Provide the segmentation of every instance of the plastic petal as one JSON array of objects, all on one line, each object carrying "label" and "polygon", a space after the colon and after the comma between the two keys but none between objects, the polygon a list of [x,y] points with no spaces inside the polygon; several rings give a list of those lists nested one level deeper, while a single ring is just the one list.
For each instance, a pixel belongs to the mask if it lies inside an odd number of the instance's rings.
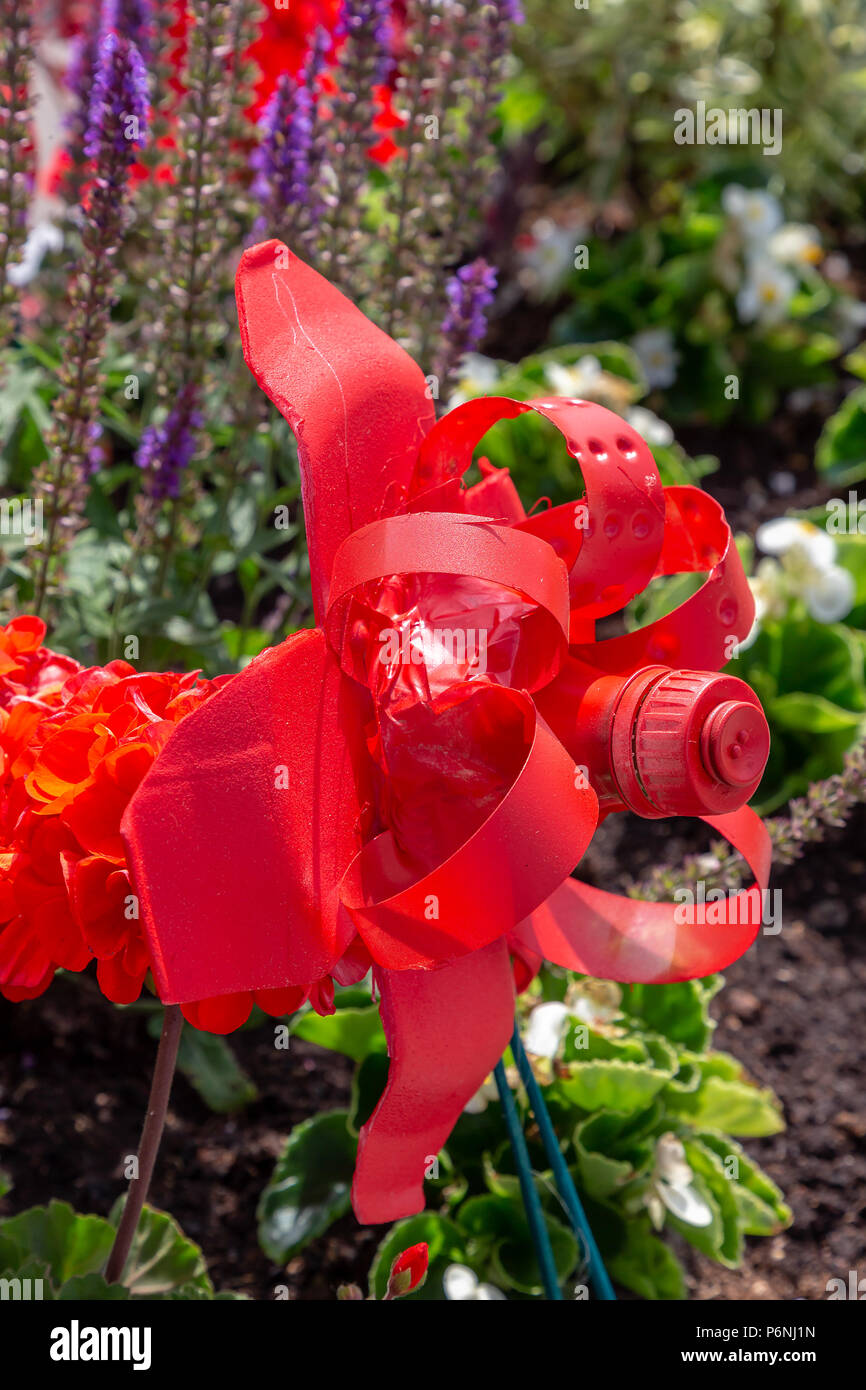
[{"label": "plastic petal", "polygon": [[436,419],[423,374],[407,354],[334,287],[278,241],[272,240],[245,251],[238,270],[236,288],[244,356],[258,383],[290,423],[297,437],[314,597],[318,618],[323,616],[334,553],[345,536],[378,517],[396,512],[405,498],[420,443]]},{"label": "plastic petal", "polygon": [[580,659],[607,672],[628,672],[653,663],[707,670],[720,670],[735,653],[735,642],[745,640],[754,619],[754,600],[729,526],[719,503],[699,489],[687,485],[664,488],[666,519],[664,544],[655,575],[705,572],[708,578],[696,592],[666,616],[627,635],[572,649]]},{"label": "plastic petal", "polygon": [[769,879],[771,842],[762,820],[748,807],[724,816],[702,818],[742,853],[757,880],[751,888],[729,896],[724,903],[706,904],[707,922],[690,924],[682,921],[684,904],[647,902],[614,895],[569,878],[540,909],[518,927],[517,934],[525,946],[562,967],[617,982],[668,983],[706,976],[724,968],[744,953],[756,938],[762,917],[762,893]]},{"label": "plastic petal", "polygon": [[378,971],[381,1009],[391,1060],[386,1089],[372,1117],[361,1131],[352,1200],[359,1222],[395,1221],[424,1209],[423,1179],[431,1161],[440,1152],[465,1106],[501,1057],[513,1029],[514,989],[507,944],[500,939],[446,967],[429,973]]},{"label": "plastic petal", "polygon": [[[392,970],[429,970],[444,962],[482,947],[510,931],[579,862],[597,825],[598,805],[594,791],[575,777],[574,763],[526,698],[510,691],[512,698],[527,703],[529,741],[524,761],[512,785],[483,823],[443,861],[425,872],[402,856],[390,830],[367,843],[348,869],[341,889],[344,903],[375,962]],[[505,693],[494,688],[485,693],[498,700]]]},{"label": "plastic petal", "polygon": [[477,444],[494,424],[533,411],[546,417],[563,435],[569,452],[579,465],[585,485],[586,499],[525,520],[519,528],[549,540],[562,555],[557,534],[570,531],[580,542],[569,555],[573,640],[586,640],[586,622],[618,610],[645,587],[655,571],[663,543],[665,511],[657,465],[646,443],[633,428],[604,408],[590,402],[549,399],[520,402],[501,397],[485,397],[461,405],[441,419],[422,443],[412,493],[436,487],[466,472]]},{"label": "plastic petal", "polygon": [[328,972],[350,942],[353,927],[339,906],[338,884],[357,848],[356,827],[359,815],[353,751],[361,744],[358,688],[344,678],[320,631],[305,631],[263,654],[181,723],[130,803],[121,826],[162,999],[169,1003],[185,1003],[242,991],[310,984]]}]

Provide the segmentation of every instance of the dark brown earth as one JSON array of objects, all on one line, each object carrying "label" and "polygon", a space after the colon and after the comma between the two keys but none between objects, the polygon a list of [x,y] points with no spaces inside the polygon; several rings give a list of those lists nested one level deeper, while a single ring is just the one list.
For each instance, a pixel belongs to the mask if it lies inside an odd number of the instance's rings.
[{"label": "dark brown earth", "polygon": [[[793,1229],[772,1239],[751,1240],[743,1269],[731,1272],[687,1251],[694,1299],[824,1298],[829,1277],[866,1276],[866,1033],[863,1028],[863,1001],[866,994],[866,810],[861,810],[845,829],[774,880],[783,893],[784,925],[779,936],[766,936],[728,972],[728,986],[713,1003],[720,1024],[715,1042],[745,1062],[757,1080],[776,1089],[783,1101],[789,1126],[785,1134],[746,1145],[785,1192],[794,1211]],[[203,1246],[215,1284],[266,1300],[284,1283],[299,1300],[333,1299],[340,1282],[364,1282],[379,1235],[348,1216],[283,1270],[271,1264],[255,1243],[255,1206],[290,1127],[307,1116],[348,1103],[351,1064],[296,1040],[290,1053],[276,1051],[267,1028],[234,1036],[235,1052],[260,1089],[260,1098],[240,1115],[229,1119],[212,1114],[182,1076],[177,1079],[152,1195],[154,1204],[172,1212],[187,1233]],[[122,1189],[121,1157],[135,1149],[147,1096],[154,1045],[140,1016],[115,1010],[101,998],[91,980],[60,978],[42,999],[20,1005],[0,1004],[0,1164],[15,1182],[1,1209],[8,1214],[56,1196],[84,1211],[106,1214]],[[587,875],[610,883],[625,867],[635,877],[678,847],[679,822],[645,822],[638,838],[622,820],[598,836],[586,864]]]},{"label": "dark brown earth", "polygon": [[[782,1099],[788,1128],[772,1138],[746,1141],[746,1148],[784,1192],[795,1217],[791,1229],[773,1238],[749,1240],[743,1268],[731,1272],[681,1246],[678,1253],[688,1255],[692,1298],[738,1299],[825,1298],[827,1281],[855,1270],[866,1277],[866,1037],[862,1018],[866,993],[866,808],[860,808],[847,825],[790,867],[775,874],[771,884],[782,892],[783,925],[779,935],[762,935],[750,951],[726,972],[727,987],[714,999],[712,1010],[719,1023],[713,1045],[736,1056],[760,1084],[772,1087]],[[686,822],[644,822],[639,837],[617,817],[597,836],[583,865],[600,883],[617,874],[617,864],[627,861],[630,874],[639,880],[662,856],[666,859],[703,847]]]}]

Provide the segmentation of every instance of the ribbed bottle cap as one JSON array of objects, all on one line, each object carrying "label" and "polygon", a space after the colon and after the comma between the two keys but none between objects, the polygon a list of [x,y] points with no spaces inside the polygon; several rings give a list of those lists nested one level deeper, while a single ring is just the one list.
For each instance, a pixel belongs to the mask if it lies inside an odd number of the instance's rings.
[{"label": "ribbed bottle cap", "polygon": [[651,687],[638,709],[633,728],[634,771],[649,802],[663,815],[723,814],[740,808],[758,787],[769,753],[769,730],[757,696],[744,682],[724,674],[694,671],[672,671]]}]

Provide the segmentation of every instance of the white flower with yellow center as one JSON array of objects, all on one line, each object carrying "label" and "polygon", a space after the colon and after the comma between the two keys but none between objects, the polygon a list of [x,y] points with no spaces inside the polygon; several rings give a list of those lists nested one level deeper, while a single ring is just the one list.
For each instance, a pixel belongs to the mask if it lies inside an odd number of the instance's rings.
[{"label": "white flower with yellow center", "polygon": [[834,623],[847,616],[854,604],[856,588],[852,574],[836,562],[836,544],[828,533],[807,520],[788,517],[775,519],[760,526],[756,533],[756,545],[766,554],[777,558],[776,574],[772,576],[763,561],[751,582],[759,617],[778,615],[781,592],[801,598],[808,612],[817,622]]},{"label": "white flower with yellow center", "polygon": [[764,190],[749,190],[738,184],[729,184],[722,192],[722,207],[745,241],[764,245],[769,237],[783,224],[783,211],[777,199]]},{"label": "white flower with yellow center", "polygon": [[820,235],[815,227],[809,225],[792,223],[780,227],[771,237],[768,244],[769,256],[778,263],[802,270],[814,266],[820,262],[823,256]]},{"label": "white flower with yellow center", "polygon": [[676,379],[680,355],[676,349],[671,331],[665,328],[643,330],[632,339],[630,345],[638,359],[647,382],[650,388],[665,388],[671,386]]},{"label": "white flower with yellow center", "polygon": [[448,399],[446,412],[467,401],[492,392],[500,378],[500,368],[495,360],[478,353],[466,353],[462,359],[460,365],[460,375],[454,391]]},{"label": "white flower with yellow center", "polygon": [[736,297],[737,312],[741,322],[770,326],[781,322],[786,316],[790,302],[797,288],[796,280],[789,270],[778,264],[768,256],[760,255],[749,258],[745,280]]}]

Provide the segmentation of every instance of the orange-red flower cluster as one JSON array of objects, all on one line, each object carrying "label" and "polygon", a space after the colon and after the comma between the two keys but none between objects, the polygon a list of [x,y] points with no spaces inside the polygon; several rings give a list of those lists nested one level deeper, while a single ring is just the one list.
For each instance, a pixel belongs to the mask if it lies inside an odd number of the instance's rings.
[{"label": "orange-red flower cluster", "polygon": [[[37,618],[21,617],[0,628],[0,993],[14,1001],[36,997],[47,989],[57,968],[81,972],[95,959],[98,984],[109,1000],[123,1004],[137,1000],[150,966],[149,950],[139,922],[138,902],[129,877],[120,823],[128,802],[181,719],[212,696],[230,677],[199,681],[198,675],[139,673],[124,660],[89,669],[42,646],[46,626]],[[254,1002],[276,1017],[295,1010],[309,996],[320,1013],[333,1010],[333,982],[324,979],[312,992],[298,989],[249,992],[184,1005],[186,1019],[202,1030],[225,1033],[245,1023]]]}]

